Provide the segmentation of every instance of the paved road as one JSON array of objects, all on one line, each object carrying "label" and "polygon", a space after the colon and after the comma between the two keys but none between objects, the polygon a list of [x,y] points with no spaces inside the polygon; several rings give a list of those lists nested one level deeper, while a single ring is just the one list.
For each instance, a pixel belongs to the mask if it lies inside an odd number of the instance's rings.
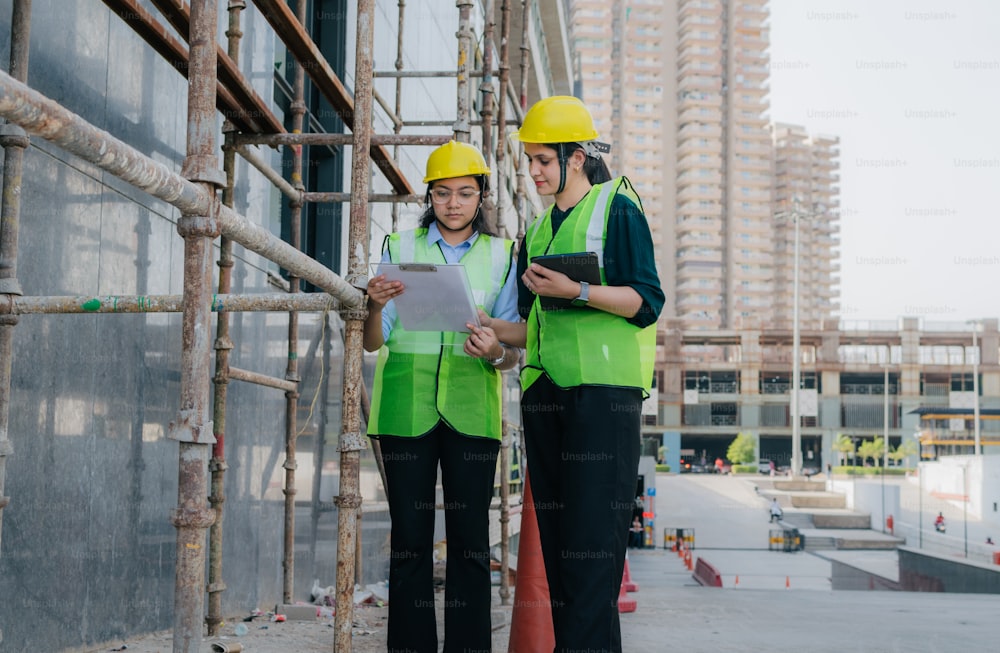
[{"label": "paved road", "polygon": [[767,552],[767,501],[754,493],[752,478],[687,475],[680,476],[660,475],[657,480],[657,529],[662,532],[662,526],[693,527],[696,533],[696,554],[713,563],[722,574],[724,589],[699,587],[674,553],[660,549],[631,552],[630,569],[639,587],[636,612],[622,615],[624,649],[628,652],[680,650],[690,653],[804,650],[814,653],[892,652],[947,653],[964,650],[995,650],[997,643],[996,615],[1000,612],[1000,596],[901,592],[835,591],[829,588],[830,562],[808,552]]}]

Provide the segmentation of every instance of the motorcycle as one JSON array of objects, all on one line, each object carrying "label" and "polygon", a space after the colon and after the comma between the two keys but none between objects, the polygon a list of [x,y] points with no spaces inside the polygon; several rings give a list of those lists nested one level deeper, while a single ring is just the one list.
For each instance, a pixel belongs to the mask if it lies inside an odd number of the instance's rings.
[{"label": "motorcycle", "polygon": [[939,521],[941,522],[935,522],[934,527],[937,532],[941,533],[945,533],[946,531],[946,527],[944,521]]}]

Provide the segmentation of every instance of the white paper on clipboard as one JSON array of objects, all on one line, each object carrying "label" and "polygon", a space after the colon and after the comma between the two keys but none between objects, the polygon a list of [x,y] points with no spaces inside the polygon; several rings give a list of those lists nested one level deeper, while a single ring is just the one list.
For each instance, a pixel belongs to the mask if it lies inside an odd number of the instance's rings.
[{"label": "white paper on clipboard", "polygon": [[404,292],[393,299],[399,319],[404,329],[411,331],[444,331],[467,332],[467,322],[480,326],[473,293],[464,266],[460,264],[403,263],[401,264],[381,263],[377,274],[384,274],[387,280],[400,280],[404,285]]}]

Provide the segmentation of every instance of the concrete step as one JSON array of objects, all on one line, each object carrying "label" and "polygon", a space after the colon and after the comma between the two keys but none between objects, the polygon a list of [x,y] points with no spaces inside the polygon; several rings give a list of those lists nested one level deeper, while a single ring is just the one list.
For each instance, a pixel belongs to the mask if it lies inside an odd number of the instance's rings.
[{"label": "concrete step", "polygon": [[826,483],[822,481],[812,481],[798,479],[794,480],[773,480],[773,489],[788,492],[821,492],[826,490]]},{"label": "concrete step", "polygon": [[804,550],[807,551],[832,550],[837,549],[837,544],[835,538],[824,536],[806,536]]},{"label": "concrete step", "polygon": [[861,513],[846,512],[844,513],[813,513],[811,519],[813,527],[823,529],[871,529],[871,518],[869,514]]},{"label": "concrete step", "polygon": [[792,506],[796,508],[846,508],[846,497],[843,495],[823,492],[825,493],[805,494],[795,494],[790,496]]}]

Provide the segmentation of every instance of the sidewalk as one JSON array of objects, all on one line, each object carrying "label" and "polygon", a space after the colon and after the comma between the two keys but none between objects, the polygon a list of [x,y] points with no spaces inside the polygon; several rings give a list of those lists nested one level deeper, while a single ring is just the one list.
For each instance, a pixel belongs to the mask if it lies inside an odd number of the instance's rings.
[{"label": "sidewalk", "polygon": [[[854,551],[786,552],[766,550],[766,501],[753,491],[753,479],[676,476],[658,477],[658,529],[670,523],[698,528],[698,544],[692,555],[710,562],[721,573],[723,589],[699,586],[676,553],[659,548],[629,551],[629,568],[639,590],[629,596],[637,601],[637,611],[620,615],[625,653],[656,652],[675,649],[691,653],[749,652],[781,648],[807,648],[812,653],[878,653],[892,651],[927,653],[963,650],[992,650],[996,644],[996,616],[1000,611],[1000,595],[831,590],[831,559],[837,559],[891,577],[894,551]],[[334,639],[332,618],[313,622],[252,624],[248,634],[238,639],[245,653],[330,653]],[[356,653],[384,653],[387,608],[357,605],[352,650]],[[498,588],[494,587],[493,652],[507,652],[511,606],[500,606]],[[172,637],[167,633],[127,642],[127,653],[169,653]],[[228,622],[222,631],[232,643],[234,622]],[[112,645],[82,650],[107,652]],[[443,623],[439,622],[439,641],[443,641]],[[209,638],[202,651],[211,651]]]}]

